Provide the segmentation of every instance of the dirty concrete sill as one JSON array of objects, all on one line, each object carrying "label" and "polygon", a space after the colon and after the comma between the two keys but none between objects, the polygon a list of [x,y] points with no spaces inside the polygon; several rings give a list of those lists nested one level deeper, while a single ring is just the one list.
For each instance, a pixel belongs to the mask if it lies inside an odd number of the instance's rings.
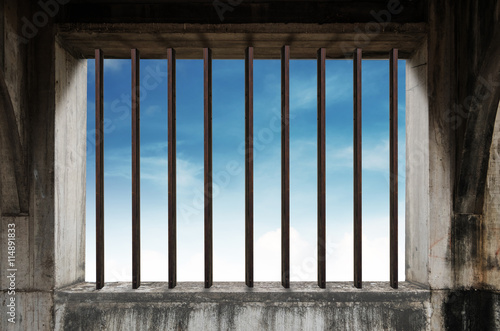
[{"label": "dirty concrete sill", "polygon": [[84,282],[60,289],[56,291],[56,300],[68,302],[95,301],[126,302],[150,302],[157,301],[180,302],[217,302],[221,301],[250,302],[322,302],[327,301],[332,302],[384,302],[388,301],[413,302],[422,302],[430,299],[430,291],[406,282],[399,282],[399,289],[392,289],[387,282],[364,282],[362,290],[355,288],[351,282],[328,282],[326,289],[319,288],[315,282],[292,282],[289,289],[283,288],[279,282],[255,282],[253,288],[249,288],[242,282],[216,282],[210,289],[205,289],[202,282],[181,282],[173,289],[168,289],[168,282],[154,282],[144,283],[137,289],[132,289],[131,282],[120,282],[106,283],[104,288],[100,290],[95,290],[95,283]]}]

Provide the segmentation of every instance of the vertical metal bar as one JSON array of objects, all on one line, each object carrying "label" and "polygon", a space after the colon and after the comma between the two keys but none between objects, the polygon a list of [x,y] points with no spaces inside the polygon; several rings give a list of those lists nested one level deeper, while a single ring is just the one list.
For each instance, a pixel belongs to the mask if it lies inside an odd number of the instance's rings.
[{"label": "vertical metal bar", "polygon": [[253,232],[253,53],[254,55],[253,47],[248,47],[245,52],[245,248],[245,282],[248,287],[253,287],[254,259]]},{"label": "vertical metal bar", "polygon": [[362,58],[362,49],[355,49],[353,61],[354,65],[353,71],[354,75],[353,79],[354,85],[354,110],[353,114],[354,124],[353,132],[354,156],[354,286],[358,288],[362,288],[362,140],[362,123],[361,100],[362,99],[361,90],[362,81],[361,80]]},{"label": "vertical metal bar", "polygon": [[398,49],[392,49],[390,53],[390,284],[394,289],[398,288]]},{"label": "vertical metal bar", "polygon": [[325,150],[326,146],[325,141],[325,98],[326,94],[325,85],[326,48],[320,48],[317,53],[317,168],[317,174],[318,178],[317,187],[317,209],[317,223],[318,236],[317,240],[318,248],[318,285],[321,289],[326,287],[326,188],[325,173],[326,167]]},{"label": "vertical metal bar", "polygon": [[281,169],[281,176],[282,214],[282,286],[285,288],[289,288],[290,282],[290,255],[289,214],[289,71],[290,49],[288,45],[282,46],[281,55]]},{"label": "vertical metal bar", "polygon": [[174,288],[176,285],[176,230],[176,57],[176,53],[173,48],[167,49],[168,73],[168,274],[169,288]]},{"label": "vertical metal bar", "polygon": [[208,48],[203,48],[204,72],[204,186],[205,208],[204,222],[205,230],[204,237],[205,251],[205,288],[211,287],[213,280],[213,224],[212,226],[213,211],[212,190],[213,192],[212,175],[212,51]]},{"label": "vertical metal bar", "polygon": [[95,138],[96,148],[96,289],[101,289],[104,285],[104,152],[103,113],[104,113],[103,100],[103,51],[97,48],[95,51],[95,120],[96,134]]},{"label": "vertical metal bar", "polygon": [[140,285],[140,55],[137,49],[131,49],[132,69],[132,288],[137,289]]}]

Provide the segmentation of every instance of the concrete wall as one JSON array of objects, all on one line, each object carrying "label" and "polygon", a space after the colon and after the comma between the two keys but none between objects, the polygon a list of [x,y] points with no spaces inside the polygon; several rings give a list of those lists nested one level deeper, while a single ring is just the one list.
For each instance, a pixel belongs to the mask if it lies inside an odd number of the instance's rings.
[{"label": "concrete wall", "polygon": [[83,281],[85,277],[85,218],[86,184],[87,92],[87,61],[83,59],[76,59],[56,42],[55,47],[55,97],[56,101],[55,118],[55,170],[54,174],[55,196],[54,200],[55,220],[55,284],[56,288]]},{"label": "concrete wall", "polygon": [[[93,284],[83,284],[84,266],[85,173],[86,69],[85,61],[74,56],[74,49],[58,43],[55,28],[50,22],[25,44],[15,39],[14,35],[22,36],[22,17],[31,17],[38,8],[29,1],[0,1],[1,15],[0,61],[3,66],[7,94],[2,93],[0,116],[0,203],[2,315],[9,299],[9,283],[6,277],[8,224],[16,225],[16,324],[9,324],[4,314],[0,325],[1,330],[102,329],[149,329],[155,325],[168,329],[206,329],[269,330],[312,329],[489,330],[500,329],[500,289],[498,216],[499,211],[498,120],[492,146],[487,145],[490,157],[483,212],[475,209],[470,213],[454,210],[454,195],[462,147],[469,143],[460,141],[461,132],[450,115],[457,115],[456,101],[473,90],[474,83],[459,83],[474,78],[477,73],[465,68],[467,62],[456,58],[461,49],[474,42],[474,37],[461,45],[468,28],[455,29],[463,22],[480,22],[482,16],[487,15],[486,24],[498,22],[499,4],[477,5],[471,0],[430,1],[428,11],[428,38],[410,55],[407,67],[407,140],[407,279],[421,288],[403,282],[398,290],[391,290],[387,284],[366,284],[363,290],[354,289],[350,284],[329,284],[326,291],[307,284],[293,284],[289,291],[275,284],[257,284],[253,291],[240,284],[224,284],[205,291],[201,285],[182,284],[174,290],[165,289],[165,284],[146,284],[133,292],[128,284],[109,284],[101,291],[93,290]],[[485,33],[485,26],[473,30],[475,35],[484,34],[470,58],[477,65],[496,35]],[[13,105],[11,114],[5,107],[6,94]],[[80,0],[74,8],[93,9]],[[13,132],[18,136],[19,145],[10,144]],[[5,124],[8,115],[15,120],[8,129]],[[470,173],[471,182],[480,182],[480,177]],[[19,173],[19,160],[28,165]],[[471,137],[484,135],[483,130],[476,130]],[[66,12],[64,18],[70,20],[74,13]],[[468,7],[473,9],[467,17],[465,12]]]},{"label": "concrete wall", "polygon": [[486,184],[484,212],[482,222],[482,253],[481,261],[483,273],[482,274],[482,282],[485,287],[493,290],[500,291],[500,116],[497,115],[492,143],[490,151],[490,156],[488,172]]},{"label": "concrete wall", "polygon": [[320,289],[313,283],[292,283],[290,289],[283,289],[279,283],[256,283],[254,289],[249,289],[242,283],[222,283],[205,290],[202,283],[181,283],[174,289],[168,289],[165,283],[142,284],[139,291],[130,291],[130,283],[113,283],[96,292],[92,284],[81,284],[56,292],[56,329],[83,330],[280,330],[429,330],[428,315],[430,308],[430,292],[408,284],[402,284],[399,290],[392,290],[387,283],[368,283],[362,291],[356,289],[349,283],[328,284],[326,289]]},{"label": "concrete wall", "polygon": [[406,247],[406,279],[411,282],[420,284],[427,287],[429,283],[429,237],[428,232],[430,215],[429,182],[429,117],[428,113],[429,105],[427,97],[427,69],[427,41],[407,60],[406,69],[406,172],[406,233],[405,243]]},{"label": "concrete wall", "polygon": [[[2,312],[0,330],[53,330],[53,294],[54,288],[84,280],[84,234],[86,107],[86,60],[76,59],[57,44],[50,23],[41,28],[34,38],[28,39],[26,43],[18,41],[23,37],[23,21],[30,18],[30,5],[23,1],[2,1],[0,5],[2,17],[2,32],[1,45],[4,75],[9,95],[2,95],[0,152],[1,224],[0,269],[2,273],[0,281],[2,289],[1,300]],[[23,179],[27,184],[25,188],[19,185],[16,170],[19,163],[15,156],[18,151],[10,143],[7,133],[20,136],[20,154],[27,167]],[[15,227],[15,255],[14,270],[8,270],[7,239],[9,224]],[[5,128],[8,109],[5,105],[7,96],[11,100],[16,125]],[[7,313],[11,298],[15,299],[15,324],[9,322]],[[25,190],[29,201],[27,210],[22,209],[21,190]],[[15,272],[15,294],[9,295],[12,280],[6,277]]]},{"label": "concrete wall", "polygon": [[[3,171],[0,174],[0,209],[3,214],[24,214],[28,212],[26,204],[22,207],[19,198],[18,191],[26,189],[17,183],[20,178],[16,178],[16,168],[20,165],[14,162],[16,158],[15,152],[20,152],[26,158],[29,150],[28,121],[28,83],[29,69],[27,64],[28,54],[28,47],[17,41],[16,36],[20,34],[21,26],[20,18],[28,12],[26,1],[0,1],[0,7],[2,11],[0,49],[0,62],[5,82],[1,85],[5,84],[12,107],[13,114],[0,114],[0,150],[3,156],[0,160],[0,166]],[[10,130],[14,132],[19,143],[15,151],[12,143],[12,137],[8,136]],[[7,109],[6,100],[1,100],[1,106]]]}]

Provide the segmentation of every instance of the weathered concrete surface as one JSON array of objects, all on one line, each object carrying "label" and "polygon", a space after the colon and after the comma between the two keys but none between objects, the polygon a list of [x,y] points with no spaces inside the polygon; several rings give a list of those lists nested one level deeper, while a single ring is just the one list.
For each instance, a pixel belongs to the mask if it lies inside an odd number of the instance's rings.
[{"label": "weathered concrete surface", "polygon": [[444,317],[444,326],[446,330],[499,330],[500,326],[500,309],[499,293],[489,291],[471,290],[464,291],[458,290],[453,291],[444,291],[445,296],[442,302],[442,309]]},{"label": "weathered concrete surface", "polygon": [[457,7],[456,18],[456,58],[458,70],[456,72],[457,80],[456,84],[457,98],[455,112],[457,155],[457,181],[455,189],[455,195],[454,208],[456,213],[477,214],[482,214],[486,174],[488,170],[488,159],[497,108],[500,98],[500,34],[500,1],[479,1],[459,0],[455,2]]},{"label": "weathered concrete surface", "polygon": [[453,271],[451,267],[451,224],[453,216],[452,199],[453,194],[454,162],[454,137],[450,123],[446,116],[446,111],[452,107],[454,99],[454,92],[452,87],[455,82],[453,75],[455,70],[454,55],[454,42],[455,6],[453,1],[429,1],[429,28],[436,33],[430,33],[428,39],[428,72],[429,128],[429,226],[421,231],[428,232],[429,244],[429,264],[429,284],[432,289],[445,289],[453,287]]},{"label": "weathered concrete surface", "polygon": [[87,80],[87,61],[82,59],[76,59],[56,42],[55,47],[55,60],[57,64],[55,68],[55,146],[54,157],[55,167],[54,174],[55,196],[54,200],[55,220],[55,287],[60,287],[79,282],[84,281],[85,269],[85,212],[86,190],[86,166]]},{"label": "weathered concrete surface", "polygon": [[10,317],[7,313],[7,303],[11,296],[8,295],[7,292],[2,292],[1,297],[1,311],[2,315],[0,321],[0,329],[3,331],[36,331],[53,330],[53,324],[52,314],[53,304],[53,293],[41,291],[31,292],[17,291],[15,297],[16,300],[15,323],[9,322],[7,318]]},{"label": "weathered concrete surface", "polygon": [[33,226],[27,216],[20,216],[18,217],[1,217],[0,229],[1,233],[0,259],[2,274],[0,281],[2,291],[6,291],[9,286],[9,281],[6,275],[8,267],[8,248],[7,244],[8,240],[7,236],[8,232],[9,224],[14,224],[10,227],[15,229],[15,262],[14,266],[17,270],[16,285],[16,289],[21,291],[34,289],[34,275],[33,264],[29,262],[35,260],[36,256],[36,245],[33,244],[33,235],[34,231]]},{"label": "weathered concrete surface", "polygon": [[349,23],[315,24],[274,23],[266,24],[113,24],[66,24],[58,25],[58,35],[65,45],[75,53],[87,58],[93,58],[95,48],[101,48],[107,58],[130,58],[130,45],[139,48],[144,58],[166,58],[166,52],[169,47],[176,48],[177,59],[202,59],[202,47],[209,47],[213,49],[213,56],[217,59],[244,59],[244,49],[250,45],[255,47],[255,59],[280,59],[280,48],[285,44],[290,45],[292,59],[315,59],[318,47],[326,48],[328,58],[352,58],[353,50],[358,47],[363,47],[363,58],[387,58],[388,50],[397,47],[401,58],[406,58],[425,39],[427,28],[426,23],[409,23],[401,24],[390,22],[377,23],[374,18],[371,24]]},{"label": "weathered concrete surface", "polygon": [[458,288],[480,288],[480,284],[482,275],[481,266],[481,259],[482,245],[481,241],[482,223],[482,215],[468,214],[455,214],[452,231],[453,240],[452,243],[452,265],[454,269],[454,281]]},{"label": "weathered concrete surface", "polygon": [[28,181],[26,177],[27,167],[27,157],[29,153],[28,142],[28,82],[29,70],[26,64],[28,53],[26,46],[17,42],[15,36],[20,33],[21,25],[20,17],[27,13],[27,1],[3,1],[1,6],[2,24],[1,53],[3,77],[4,82],[0,83],[6,90],[0,97],[0,151],[2,156],[0,160],[0,210],[2,214],[16,215],[20,213],[28,214]]},{"label": "weathered concrete surface", "polygon": [[497,115],[490,153],[488,173],[486,182],[484,210],[481,236],[482,250],[481,262],[482,272],[482,277],[481,281],[484,287],[496,290],[500,290],[500,116]]},{"label": "weathered concrete surface", "polygon": [[406,248],[407,280],[434,289],[447,289],[453,287],[454,276],[452,266],[451,242],[453,213],[452,206],[454,166],[454,142],[451,124],[446,117],[447,109],[451,109],[453,104],[453,92],[451,88],[445,88],[453,85],[454,62],[450,60],[453,54],[453,45],[454,9],[452,3],[447,1],[431,1],[429,8],[429,31],[439,31],[439,33],[430,33],[426,42],[419,47],[407,63],[407,107],[406,140],[407,146],[406,201],[407,250]]},{"label": "weathered concrete surface", "polygon": [[[385,47],[414,45],[416,52],[411,54],[408,69],[408,130],[409,134],[408,183],[407,271],[408,279],[431,290],[420,290],[404,284],[399,290],[367,285],[362,291],[347,285],[332,285],[325,291],[303,285],[286,291],[277,285],[262,286],[253,290],[233,285],[205,290],[200,285],[172,290],[164,289],[165,285],[148,285],[132,293],[129,285],[117,284],[96,292],[91,284],[59,291],[59,287],[81,281],[83,276],[84,229],[83,223],[84,175],[81,153],[85,148],[84,93],[77,84],[84,84],[84,63],[72,57],[56,44],[57,30],[49,23],[25,46],[13,41],[11,32],[21,35],[22,17],[33,17],[31,10],[40,10],[35,1],[0,1],[1,17],[0,59],[6,73],[6,84],[12,99],[16,124],[23,151],[28,157],[29,213],[20,212],[17,182],[11,179],[14,167],[9,155],[11,146],[2,143],[0,147],[0,164],[2,223],[2,244],[5,240],[5,223],[18,223],[20,277],[17,290],[19,322],[13,328],[20,330],[80,329],[87,330],[107,328],[146,329],[159,325],[174,329],[261,329],[282,330],[305,329],[498,330],[500,313],[498,255],[499,249],[498,142],[490,149],[491,161],[484,155],[479,162],[489,163],[484,210],[454,210],[458,162],[461,154],[463,130],[455,128],[457,116],[463,116],[455,103],[473,92],[477,76],[491,35],[490,22],[498,24],[500,1],[446,0],[429,2],[428,24],[394,23],[364,48],[369,56],[378,56]],[[353,39],[360,22],[349,22],[344,25],[317,25],[316,32],[323,30],[322,37],[335,34],[328,47],[339,55],[342,38]],[[312,40],[312,35],[293,30],[301,27],[283,24],[279,44],[283,42],[309,43],[313,52],[323,40]],[[220,47],[228,35],[223,27],[242,28],[217,22],[212,27],[196,23],[198,29],[217,29]],[[480,175],[469,170],[465,183],[482,183]],[[199,45],[207,46],[212,36],[198,31]],[[247,31],[234,44],[241,48],[253,35]],[[130,45],[118,45],[114,54],[127,53]],[[122,25],[105,24],[105,28],[116,28],[111,39],[117,36]],[[69,15],[64,17],[70,29],[79,26]],[[5,247],[1,247],[1,271],[5,270]],[[332,26],[338,29],[349,27],[350,31],[325,31]],[[466,197],[482,194],[475,184],[476,192],[466,192]],[[484,135],[483,131],[475,129],[471,137]],[[117,19],[111,11],[98,13]],[[427,39],[419,46],[420,38],[428,31]],[[6,294],[3,290],[1,307],[5,306]],[[1,329],[9,330],[2,317]],[[95,9],[92,4],[86,3],[87,9]],[[7,285],[2,278],[2,290]],[[376,0],[377,6],[386,2]],[[478,147],[489,148],[486,143]]]},{"label": "weathered concrete surface", "polygon": [[364,330],[428,330],[428,312],[430,308],[430,292],[403,282],[398,290],[391,289],[387,283],[367,283],[362,290],[356,289],[349,283],[328,284],[326,289],[320,289],[313,283],[292,283],[290,289],[283,289],[279,283],[256,283],[253,289],[248,288],[242,283],[220,283],[209,289],[204,289],[202,283],[181,283],[174,289],[168,289],[165,283],[151,283],[142,285],[138,290],[131,290],[131,283],[119,283],[107,284],[101,291],[95,291],[95,284],[83,283],[56,292],[56,329],[77,330],[125,329],[130,330]]},{"label": "weathered concrete surface", "polygon": [[406,201],[407,199],[405,220],[406,224],[405,250],[406,258],[406,280],[429,287],[429,234],[425,229],[429,229],[430,209],[429,184],[429,117],[428,112],[429,106],[427,96],[427,69],[427,44],[425,41],[406,63]]}]

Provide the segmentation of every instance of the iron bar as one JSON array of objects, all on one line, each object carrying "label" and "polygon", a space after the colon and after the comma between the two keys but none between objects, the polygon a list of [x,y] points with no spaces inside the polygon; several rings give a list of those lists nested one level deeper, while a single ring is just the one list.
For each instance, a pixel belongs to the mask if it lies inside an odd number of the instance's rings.
[{"label": "iron bar", "polygon": [[253,287],[254,262],[253,229],[253,207],[253,122],[253,56],[254,54],[253,47],[248,47],[245,52],[245,282],[248,287]]},{"label": "iron bar", "polygon": [[213,191],[212,154],[212,51],[208,48],[203,48],[204,72],[204,197],[205,201],[204,220],[204,226],[205,262],[205,288],[211,287],[213,280]]},{"label": "iron bar", "polygon": [[170,47],[167,51],[168,101],[168,165],[167,163],[168,171],[168,276],[169,288],[174,288],[176,285],[176,258],[177,254],[176,235],[176,57],[176,51]]},{"label": "iron bar", "polygon": [[282,229],[282,286],[289,289],[290,283],[290,241],[289,202],[289,71],[290,49],[288,45],[284,45],[281,51],[281,181],[282,211],[281,209],[282,219],[281,223]]},{"label": "iron bar", "polygon": [[390,53],[390,284],[394,289],[398,288],[398,49],[392,49]]},{"label": "iron bar", "polygon": [[354,286],[358,288],[362,288],[362,120],[361,101],[362,97],[361,92],[362,83],[361,79],[362,59],[362,49],[356,49],[354,53],[353,63],[354,67],[353,69],[354,97],[354,109],[353,116],[354,126],[353,130],[354,172],[354,255]]},{"label": "iron bar", "polygon": [[132,69],[132,287],[136,290],[140,285],[141,281],[140,272],[141,274],[140,249],[140,55],[137,49],[131,49]]},{"label": "iron bar", "polygon": [[102,49],[95,49],[95,119],[96,169],[96,289],[101,289],[104,285],[104,153],[104,147],[103,116],[104,112],[103,83],[103,60],[104,58]]},{"label": "iron bar", "polygon": [[326,94],[325,85],[325,74],[326,52],[326,48],[320,48],[317,53],[317,168],[317,174],[318,178],[317,187],[317,216],[318,236],[317,240],[318,248],[318,285],[321,289],[326,287],[326,182],[325,171],[326,167],[325,150],[326,146],[325,141],[325,98]]}]

